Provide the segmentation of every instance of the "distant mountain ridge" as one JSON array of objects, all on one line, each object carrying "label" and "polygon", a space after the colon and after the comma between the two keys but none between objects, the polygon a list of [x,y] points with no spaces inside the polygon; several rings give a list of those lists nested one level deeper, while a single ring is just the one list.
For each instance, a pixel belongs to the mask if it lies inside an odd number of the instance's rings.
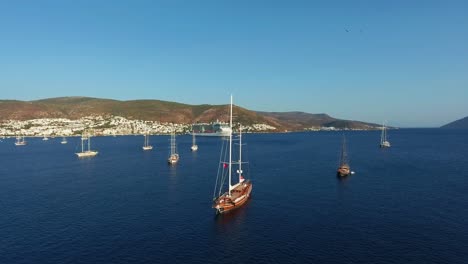
[{"label": "distant mountain ridge", "polygon": [[357,121],[345,120],[333,118],[328,115],[323,113],[319,114],[313,114],[302,112],[296,112],[256,112],[266,117],[270,117],[278,120],[285,124],[294,130],[298,130],[306,128],[315,127],[329,127],[355,129],[375,129],[381,126],[377,124],[368,123]]},{"label": "distant mountain ridge", "polygon": [[[110,115],[123,117],[131,119],[189,124],[199,122],[228,121],[229,114],[227,105],[193,105],[157,100],[134,100],[124,101],[85,97],[59,97],[32,101],[0,100],[0,120],[24,120],[44,118],[59,118],[78,119],[85,116],[96,115],[106,116]],[[357,121],[343,120],[331,117],[326,114],[312,114],[301,112],[260,112],[234,106],[235,122],[246,124],[265,124],[276,127],[277,131],[299,131],[309,128],[330,127],[356,129],[376,129],[379,125]]]},{"label": "distant mountain ridge", "polygon": [[466,117],[465,117],[447,124],[441,127],[441,128],[448,129],[468,129],[468,116]]}]

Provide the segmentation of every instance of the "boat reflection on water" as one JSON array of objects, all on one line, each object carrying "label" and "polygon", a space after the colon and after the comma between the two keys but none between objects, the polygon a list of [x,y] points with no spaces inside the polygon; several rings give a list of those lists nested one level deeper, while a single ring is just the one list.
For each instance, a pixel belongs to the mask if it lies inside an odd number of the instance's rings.
[{"label": "boat reflection on water", "polygon": [[222,214],[214,214],[214,220],[216,225],[215,226],[217,231],[226,231],[226,227],[230,230],[234,229],[243,228],[243,226],[246,220],[246,216],[249,210],[251,199],[248,199],[243,205],[242,207],[236,208],[236,210],[229,211]]},{"label": "boat reflection on water", "polygon": [[353,191],[353,190],[351,182],[352,178],[350,174],[348,177],[337,177],[338,181],[336,185],[336,192],[338,204],[342,205],[347,203],[348,200],[349,202],[349,196]]},{"label": "boat reflection on water", "polygon": [[177,179],[177,166],[168,166],[168,172],[170,180],[170,181],[175,183],[174,180]]},{"label": "boat reflection on water", "polygon": [[339,180],[338,181],[344,184],[350,180],[354,174],[354,171],[350,172],[352,173],[349,173],[347,177],[341,177],[339,176],[335,177]]}]

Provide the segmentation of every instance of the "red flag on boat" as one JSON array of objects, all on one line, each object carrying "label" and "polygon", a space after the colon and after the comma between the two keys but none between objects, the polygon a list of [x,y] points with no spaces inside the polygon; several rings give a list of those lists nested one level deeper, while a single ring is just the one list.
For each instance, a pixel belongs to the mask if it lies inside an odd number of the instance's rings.
[{"label": "red flag on boat", "polygon": [[240,182],[243,182],[245,180],[243,176],[241,174],[240,176],[239,179],[240,177]]},{"label": "red flag on boat", "polygon": [[223,163],[223,168],[227,168],[228,166],[228,164],[227,163]]}]

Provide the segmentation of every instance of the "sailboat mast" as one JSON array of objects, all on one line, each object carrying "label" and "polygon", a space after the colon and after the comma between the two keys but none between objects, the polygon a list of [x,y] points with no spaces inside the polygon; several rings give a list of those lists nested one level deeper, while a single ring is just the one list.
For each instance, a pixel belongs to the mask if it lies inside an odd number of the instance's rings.
[{"label": "sailboat mast", "polygon": [[384,139],[385,127],[383,122],[382,126],[381,139],[381,145],[383,143]]},{"label": "sailboat mast", "polygon": [[84,151],[84,134],[83,134],[81,139],[82,151],[83,153]]},{"label": "sailboat mast", "polygon": [[386,127],[384,125],[383,132],[384,132],[383,135],[383,140],[386,141],[387,141],[386,131]]},{"label": "sailboat mast", "polygon": [[241,182],[242,170],[242,127],[240,124],[239,129],[239,165],[238,174],[239,182]]},{"label": "sailboat mast", "polygon": [[173,130],[171,134],[171,155],[175,154],[175,131],[173,127]]},{"label": "sailboat mast", "polygon": [[232,121],[233,103],[233,99],[231,94],[230,101],[230,125],[229,144],[229,173],[228,171],[229,179],[229,192],[228,190],[229,196],[231,196],[231,192],[232,184],[231,186],[232,162],[232,126]]},{"label": "sailboat mast", "polygon": [[346,164],[348,163],[347,159],[346,146],[346,140],[344,135],[343,134],[343,139],[342,152],[341,156],[342,156],[341,160],[341,164],[340,165]]},{"label": "sailboat mast", "polygon": [[91,150],[90,147],[90,143],[91,139],[90,141],[91,135],[89,135],[88,138],[88,150],[86,151],[90,151]]}]

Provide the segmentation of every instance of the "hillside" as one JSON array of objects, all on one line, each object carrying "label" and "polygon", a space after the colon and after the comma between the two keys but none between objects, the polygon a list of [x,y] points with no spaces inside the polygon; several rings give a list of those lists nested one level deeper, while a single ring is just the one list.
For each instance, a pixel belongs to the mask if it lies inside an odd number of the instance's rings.
[{"label": "hillside", "polygon": [[357,121],[345,120],[337,119],[330,116],[326,114],[313,114],[301,112],[256,112],[268,118],[272,118],[281,122],[284,126],[288,127],[293,130],[301,130],[305,128],[318,127],[333,127],[338,128],[361,129],[374,129],[380,126],[378,124],[374,124]]},{"label": "hillside", "polygon": [[461,119],[454,121],[443,126],[440,128],[449,129],[468,129],[468,116]]},{"label": "hillside", "polygon": [[[44,118],[67,118],[72,120],[92,115],[109,116],[109,115],[120,116],[130,119],[188,124],[197,122],[228,121],[228,105],[192,105],[156,100],[139,100],[123,101],[84,97],[61,97],[32,101],[0,100],[0,120],[26,120]],[[287,112],[283,113],[275,112],[257,112],[235,106],[234,108],[235,122],[249,125],[261,123],[276,127],[277,131],[300,131],[310,127],[318,128],[322,126],[340,128],[363,129],[373,129],[379,125],[353,121],[336,119],[325,114],[312,114],[300,112]]]}]

